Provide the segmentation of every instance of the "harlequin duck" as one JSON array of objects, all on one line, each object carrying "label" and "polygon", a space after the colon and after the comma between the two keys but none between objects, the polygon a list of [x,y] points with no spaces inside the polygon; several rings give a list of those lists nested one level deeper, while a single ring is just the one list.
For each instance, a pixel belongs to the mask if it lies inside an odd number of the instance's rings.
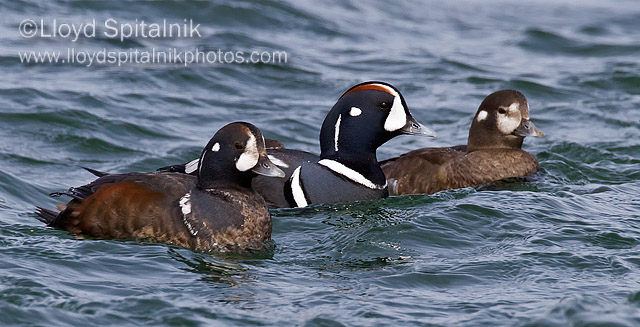
[{"label": "harlequin duck", "polygon": [[[272,148],[266,149],[270,159],[286,173],[285,180],[256,177],[252,184],[255,190],[262,195],[271,207],[301,207],[315,203],[332,203],[376,199],[387,196],[388,192],[384,175],[376,159],[376,149],[395,136],[402,134],[415,134],[436,137],[435,132],[419,123],[412,117],[401,93],[393,86],[384,82],[370,81],[353,86],[344,93],[326,116],[322,126],[320,135],[321,155],[319,156],[304,151],[280,148]],[[187,174],[197,163],[197,159],[185,165]],[[180,165],[168,167],[178,167],[176,171],[185,171]]]},{"label": "harlequin duck", "polygon": [[381,165],[387,179],[391,195],[426,193],[430,194],[443,190],[476,186],[504,179],[523,176],[538,171],[539,165],[535,156],[521,149],[525,136],[542,137],[543,133],[530,121],[529,106],[524,95],[516,90],[502,90],[491,94],[484,99],[477,112],[470,128],[467,145],[439,148],[425,148],[412,151],[395,158],[383,161]]},{"label": "harlequin duck", "polygon": [[66,230],[74,234],[82,234],[98,238],[141,239],[178,245],[198,251],[211,250],[260,250],[271,235],[271,217],[265,202],[251,187],[251,181],[257,174],[272,177],[284,177],[284,173],[267,158],[262,133],[253,125],[242,121],[226,125],[216,133],[203,150],[195,176],[171,172],[114,174],[94,173],[104,175],[90,184],[71,189],[63,194],[74,197],[61,212],[38,207],[39,218],[49,226]]},{"label": "harlequin duck", "polygon": [[[418,134],[435,137],[435,132],[417,122],[411,115],[404,99],[400,92],[390,84],[382,82],[365,82],[352,87],[343,94],[327,115],[321,128],[320,137],[321,152],[320,157],[310,158],[285,150],[268,152],[278,161],[287,165],[285,172],[291,175],[284,186],[284,197],[287,203],[282,203],[282,199],[278,199],[278,206],[303,207],[311,204],[338,203],[377,199],[388,196],[388,192],[385,177],[376,159],[376,149],[389,140],[401,134]],[[277,193],[281,186],[264,179],[256,179],[253,184],[263,182],[269,185],[259,185],[256,189],[261,195]]]}]

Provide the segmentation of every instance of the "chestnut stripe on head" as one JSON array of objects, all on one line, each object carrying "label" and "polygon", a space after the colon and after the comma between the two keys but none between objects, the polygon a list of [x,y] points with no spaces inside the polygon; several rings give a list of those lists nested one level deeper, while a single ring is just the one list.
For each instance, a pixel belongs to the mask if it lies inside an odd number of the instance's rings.
[{"label": "chestnut stripe on head", "polygon": [[354,87],[343,94],[341,98],[350,93],[358,91],[375,90],[385,92],[393,96],[394,98],[393,103],[388,116],[384,124],[384,129],[389,132],[394,132],[405,126],[407,122],[407,116],[406,109],[401,98],[401,96],[397,90],[390,86],[378,83],[366,83]]},{"label": "chestnut stripe on head", "polygon": [[340,98],[341,98],[352,92],[370,90],[376,90],[386,92],[394,96],[398,96],[398,93],[390,87],[382,84],[373,83],[371,84],[365,84],[354,87],[343,94]]}]

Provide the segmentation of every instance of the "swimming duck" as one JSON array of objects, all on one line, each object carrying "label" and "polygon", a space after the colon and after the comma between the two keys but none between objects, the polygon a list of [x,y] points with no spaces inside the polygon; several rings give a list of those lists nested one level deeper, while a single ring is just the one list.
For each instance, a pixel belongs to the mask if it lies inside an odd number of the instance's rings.
[{"label": "swimming duck", "polygon": [[[283,160],[289,167],[291,174],[284,187],[285,197],[290,207],[304,207],[311,204],[341,203],[379,199],[389,195],[385,177],[376,157],[377,148],[396,136],[403,134],[415,134],[436,137],[435,132],[419,123],[413,118],[400,91],[388,83],[374,81],[362,83],[352,87],[343,94],[327,115],[323,123],[320,134],[321,153],[319,159],[294,162],[290,160]],[[262,194],[275,189],[264,188],[257,190]],[[275,158],[280,159],[279,154],[271,153]]]},{"label": "swimming duck", "polygon": [[431,194],[439,191],[481,185],[508,178],[524,176],[538,171],[539,164],[535,156],[521,149],[525,136],[542,137],[543,133],[530,120],[528,101],[523,94],[514,90],[501,90],[491,94],[484,99],[476,113],[470,128],[467,144],[449,147],[417,149],[397,157],[382,161],[381,165],[388,182],[390,195],[396,195],[426,193]]},{"label": "swimming duck", "polygon": [[138,239],[177,245],[198,251],[219,250],[260,250],[271,237],[271,217],[264,199],[251,188],[251,181],[255,176],[284,177],[284,172],[267,158],[263,137],[259,129],[250,123],[236,122],[222,127],[211,139],[201,153],[195,175],[167,172],[145,173],[108,174],[97,172],[93,174],[103,175],[89,184],[53,195],[67,195],[73,198],[60,212],[39,207],[37,213],[42,221],[49,226],[69,231],[73,234],[80,234],[103,239]]}]

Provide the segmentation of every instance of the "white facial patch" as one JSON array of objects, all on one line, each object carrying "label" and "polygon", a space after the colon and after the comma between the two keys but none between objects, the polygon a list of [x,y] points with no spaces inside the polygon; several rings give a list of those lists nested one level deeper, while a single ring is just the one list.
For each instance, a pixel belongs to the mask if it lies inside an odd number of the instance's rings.
[{"label": "white facial patch", "polygon": [[400,94],[393,88],[383,84],[371,84],[379,87],[385,89],[389,93],[394,96],[393,103],[388,116],[384,124],[384,129],[389,132],[392,132],[400,129],[407,124],[407,116],[405,112],[405,109],[402,103]]},{"label": "white facial patch", "polygon": [[218,152],[220,149],[220,145],[217,141],[212,147],[211,151],[212,150],[214,152]]},{"label": "white facial patch", "polygon": [[504,134],[510,134],[514,132],[516,128],[520,125],[521,120],[519,114],[514,113],[519,110],[519,103],[513,103],[507,108],[509,115],[498,115],[497,120],[497,126],[500,131]]},{"label": "white facial patch", "polygon": [[195,171],[197,170],[199,163],[200,160],[198,159],[194,159],[186,164],[185,167],[185,173],[190,174]]},{"label": "white facial patch", "polygon": [[253,168],[258,162],[259,154],[255,137],[253,134],[251,134],[246,144],[244,151],[240,156],[236,163],[236,167],[239,171],[243,172]]},{"label": "white facial patch", "polygon": [[358,172],[336,161],[327,159],[323,159],[318,162],[318,164],[324,166],[333,171],[343,176],[344,176],[352,181],[371,189],[384,189],[387,185],[377,185],[375,184]]},{"label": "white facial patch", "polygon": [[[389,132],[393,132],[399,130],[407,124],[407,113],[405,112],[405,108],[402,102],[400,94],[394,88],[387,85],[375,83],[360,86],[367,89],[371,89],[368,85],[375,86],[373,89],[377,89],[380,91],[387,92],[393,96],[393,102],[391,108],[387,117],[384,123],[384,129]],[[349,113],[353,116],[351,109]],[[357,110],[353,113],[359,112]]]},{"label": "white facial patch", "polygon": [[308,204],[303,191],[300,179],[301,165],[294,170],[291,178],[292,178],[291,186],[292,190],[292,194],[295,202],[298,207],[306,207]]},{"label": "white facial patch", "polygon": [[276,165],[280,167],[287,168],[289,167],[289,165],[283,161],[272,155],[268,155],[269,160],[275,164]]},{"label": "white facial patch", "polygon": [[338,141],[340,129],[341,120],[341,116],[340,114],[335,125],[334,136],[334,148],[337,153],[338,150]]},{"label": "white facial patch", "polygon": [[362,111],[360,108],[356,107],[351,107],[350,112],[349,111],[350,116],[355,117],[361,115]]},{"label": "white facial patch", "polygon": [[486,119],[488,114],[487,111],[483,110],[479,112],[476,119],[479,123],[480,122]]},{"label": "white facial patch", "polygon": [[398,130],[405,126],[407,122],[407,116],[399,94],[394,91],[394,100],[388,116],[384,124],[384,128],[386,131],[391,132]]}]

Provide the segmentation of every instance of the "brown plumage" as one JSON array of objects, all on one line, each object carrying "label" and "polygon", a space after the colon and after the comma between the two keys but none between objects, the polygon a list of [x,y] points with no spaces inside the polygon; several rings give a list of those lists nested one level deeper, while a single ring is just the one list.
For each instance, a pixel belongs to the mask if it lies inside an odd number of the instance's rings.
[{"label": "brown plumage", "polygon": [[507,178],[524,176],[538,171],[539,165],[535,156],[520,149],[525,136],[541,137],[542,133],[533,124],[529,119],[529,108],[526,98],[520,92],[512,90],[504,90],[493,93],[485,98],[475,116],[469,133],[468,144],[451,147],[418,149],[380,163],[387,179],[390,195],[396,195],[426,193],[431,194],[439,191],[481,185]]},{"label": "brown plumage", "polygon": [[212,138],[203,151],[197,176],[170,172],[148,173],[106,174],[89,184],[71,189],[63,194],[74,197],[59,213],[50,209],[39,208],[38,214],[47,225],[66,230],[74,234],[81,234],[104,239],[137,239],[178,245],[195,250],[260,250],[265,242],[271,239],[271,217],[263,198],[251,189],[251,180],[256,174],[283,177],[284,173],[268,160],[260,131],[253,125],[246,123],[233,123],[224,127]]},{"label": "brown plumage", "polygon": [[265,147],[268,149],[285,149],[285,145],[279,141],[278,140],[270,139],[265,139]]}]

